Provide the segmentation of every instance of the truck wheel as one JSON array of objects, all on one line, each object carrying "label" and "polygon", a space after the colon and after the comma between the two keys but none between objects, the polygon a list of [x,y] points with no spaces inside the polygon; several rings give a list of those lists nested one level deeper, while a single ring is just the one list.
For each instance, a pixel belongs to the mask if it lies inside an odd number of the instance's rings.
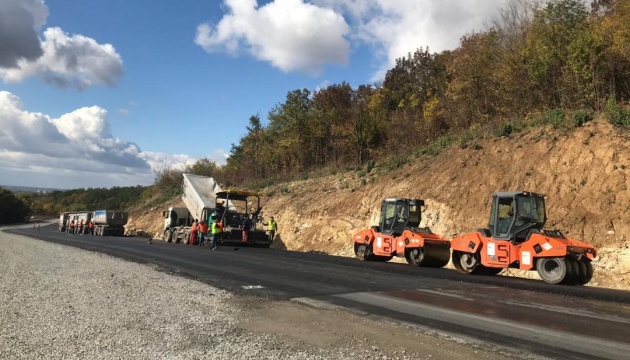
[{"label": "truck wheel", "polygon": [[163,237],[164,241],[169,243],[172,242],[172,233],[167,229],[165,229],[164,232]]},{"label": "truck wheel", "polygon": [[480,264],[479,257],[478,253],[470,253],[459,251],[453,251],[452,258],[452,262],[456,269],[461,273],[465,274],[469,274],[474,273],[477,268]]},{"label": "truck wheel", "polygon": [[564,257],[554,257],[552,258],[538,258],[536,264],[537,271],[541,279],[546,282],[552,284],[558,284],[564,280],[570,270],[568,270],[568,267]]}]

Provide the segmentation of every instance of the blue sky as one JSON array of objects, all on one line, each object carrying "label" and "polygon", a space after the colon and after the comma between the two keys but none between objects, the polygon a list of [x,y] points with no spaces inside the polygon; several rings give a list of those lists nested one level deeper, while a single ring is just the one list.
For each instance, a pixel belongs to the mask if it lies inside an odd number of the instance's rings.
[{"label": "blue sky", "polygon": [[346,81],[355,86],[377,82],[396,59],[425,45],[436,51],[455,48],[461,36],[473,30],[483,30],[508,0],[282,0],[269,1],[239,0],[212,1],[208,0],[165,1],[134,0],[1,0],[0,5],[0,184],[63,188],[150,185],[154,178],[154,171],[166,168],[180,168],[205,156],[222,165],[231,146],[243,136],[250,116],[258,114],[265,120],[270,108],[282,102],[289,91],[304,88],[311,90]]}]

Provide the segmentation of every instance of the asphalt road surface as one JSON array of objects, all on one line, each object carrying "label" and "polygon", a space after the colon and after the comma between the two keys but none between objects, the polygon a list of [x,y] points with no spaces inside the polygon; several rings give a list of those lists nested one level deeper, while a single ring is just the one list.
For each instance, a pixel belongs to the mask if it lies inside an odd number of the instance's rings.
[{"label": "asphalt road surface", "polygon": [[497,276],[462,275],[453,270],[416,268],[405,264],[361,262],[355,259],[317,254],[242,247],[222,247],[215,251],[199,247],[153,241],[151,245],[143,238],[100,237],[59,233],[54,225],[8,231],[39,239],[99,252],[142,263],[155,264],[160,270],[192,278],[235,293],[267,299],[294,300],[315,306],[344,308],[367,315],[384,317],[512,348],[524,353],[563,359],[630,359],[630,292],[598,288],[552,285],[540,281]]}]

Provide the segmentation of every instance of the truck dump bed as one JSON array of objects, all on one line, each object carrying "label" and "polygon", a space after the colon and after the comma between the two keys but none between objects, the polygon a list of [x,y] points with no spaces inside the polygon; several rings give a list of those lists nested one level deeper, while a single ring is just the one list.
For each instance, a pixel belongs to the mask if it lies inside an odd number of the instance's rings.
[{"label": "truck dump bed", "polygon": [[215,194],[221,190],[217,182],[211,177],[183,173],[183,193],[182,198],[192,217],[199,220],[204,219],[203,208],[214,209],[216,198]]},{"label": "truck dump bed", "polygon": [[92,220],[95,225],[123,226],[127,224],[128,218],[128,213],[124,211],[102,210],[97,210],[93,212],[93,216]]}]

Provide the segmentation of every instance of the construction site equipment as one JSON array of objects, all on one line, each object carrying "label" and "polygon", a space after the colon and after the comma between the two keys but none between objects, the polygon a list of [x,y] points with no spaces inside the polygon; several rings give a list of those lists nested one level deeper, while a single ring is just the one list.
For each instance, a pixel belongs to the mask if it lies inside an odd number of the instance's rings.
[{"label": "construction site equipment", "polygon": [[360,231],[353,236],[355,256],[360,260],[389,261],[395,256],[404,257],[409,265],[428,267],[443,267],[450,261],[450,241],[434,233],[428,228],[420,228],[421,217],[422,213],[421,207],[425,205],[423,199],[387,198],[382,201],[379,225]]},{"label": "construction site equipment", "polygon": [[92,213],[92,220],[94,224],[94,235],[99,236],[124,236],[124,227],[127,223],[128,219],[128,213],[124,211],[104,210],[97,210]]},{"label": "construction site equipment", "polygon": [[[58,230],[67,232],[73,234],[83,234],[87,228],[88,223],[92,217],[92,212],[86,211],[82,211],[80,212],[65,212],[60,215],[58,225]],[[82,220],[83,227],[80,226]],[[69,226],[72,222],[74,226]]]},{"label": "construction site equipment", "polygon": [[190,212],[187,208],[177,207],[171,207],[164,211],[163,212],[164,221],[163,238],[166,242],[174,242],[178,243],[182,241],[186,242],[189,237],[191,225],[194,220],[190,214]]},{"label": "construction site equipment", "polygon": [[[91,219],[92,219],[93,213],[84,211],[85,212],[80,212],[75,214],[74,218],[75,220],[75,224],[74,233],[77,234],[84,234],[88,232],[88,224]],[[81,228],[80,224],[84,224]]]},{"label": "construction site equipment", "polygon": [[536,270],[543,281],[553,284],[583,285],[588,283],[594,274],[591,262],[596,256],[596,248],[578,240],[567,238],[558,230],[543,230],[547,219],[544,195],[525,191],[515,191],[513,192],[497,192],[492,195],[492,204],[488,228],[456,237],[451,243],[453,264],[460,273],[494,275],[507,268],[515,268],[523,270]]},{"label": "construction site equipment", "polygon": [[[262,247],[270,247],[271,243],[270,239],[263,226],[263,220],[260,215],[262,210],[259,193],[246,190],[231,189],[226,191],[220,191],[216,193],[216,219],[221,222],[222,228],[220,244],[238,243]],[[248,218],[251,225],[247,241],[243,240],[244,222]]]},{"label": "construction site equipment", "polygon": [[58,231],[64,232],[68,229],[65,227],[67,227],[69,215],[71,213],[67,212],[65,212],[60,214],[58,224]]},{"label": "construction site equipment", "polygon": [[175,207],[169,208],[163,212],[164,221],[163,238],[166,242],[174,242],[178,243],[187,241],[190,235],[192,222],[194,220],[203,220],[208,221],[210,216],[214,211],[216,200],[216,192],[221,191],[221,189],[216,181],[211,177],[184,173],[182,185],[182,200],[187,208]]}]

